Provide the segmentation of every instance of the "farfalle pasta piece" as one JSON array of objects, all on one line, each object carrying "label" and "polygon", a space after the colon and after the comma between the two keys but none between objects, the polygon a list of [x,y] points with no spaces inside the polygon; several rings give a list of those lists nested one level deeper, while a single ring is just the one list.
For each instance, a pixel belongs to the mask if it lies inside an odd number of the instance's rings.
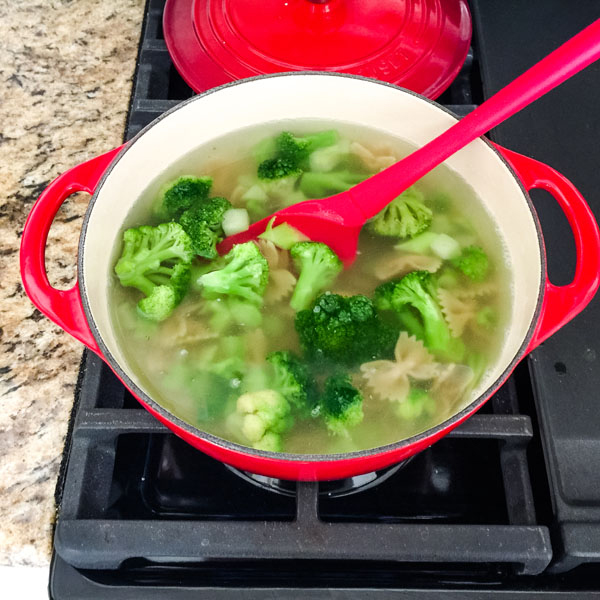
[{"label": "farfalle pasta piece", "polygon": [[180,347],[197,342],[214,339],[218,337],[218,333],[211,330],[206,320],[198,320],[190,317],[190,315],[183,311],[177,311],[162,325],[163,338],[170,348]]},{"label": "farfalle pasta piece", "polygon": [[443,313],[453,336],[458,337],[462,336],[466,326],[475,318],[477,309],[474,299],[470,298],[461,299],[451,291],[443,288],[438,288],[438,299]]},{"label": "farfalle pasta piece", "polygon": [[435,374],[438,367],[433,357],[424,346],[423,342],[403,331],[399,336],[394,351],[394,356],[397,363],[405,365],[406,373],[416,379],[425,380],[432,378]]},{"label": "farfalle pasta piece", "polygon": [[357,142],[352,142],[350,145],[350,152],[358,156],[366,167],[371,171],[380,171],[390,166],[398,161],[389,148],[385,148],[381,150],[370,149],[363,145]]},{"label": "farfalle pasta piece", "polygon": [[269,282],[265,294],[265,301],[268,305],[274,303],[286,297],[292,293],[297,280],[295,276],[291,272],[286,269],[277,269],[270,271]]},{"label": "farfalle pasta piece", "polygon": [[288,269],[290,261],[288,251],[277,248],[271,241],[260,239],[257,242],[259,249],[267,261],[269,268],[269,281],[265,295],[265,303],[270,304],[275,303],[291,294],[296,283],[297,279]]},{"label": "farfalle pasta piece", "polygon": [[382,399],[387,399],[391,401],[402,402],[408,395],[410,388],[410,383],[407,375],[404,369],[394,361],[384,360],[379,360],[363,364],[360,368],[361,372],[373,394]]},{"label": "farfalle pasta piece", "polygon": [[289,251],[279,248],[269,240],[259,239],[256,242],[261,252],[267,261],[270,269],[278,269],[276,268],[288,269],[290,264]]},{"label": "farfalle pasta piece", "polygon": [[472,383],[474,378],[474,372],[469,366],[453,363],[450,364],[438,365],[438,371],[436,375],[431,388],[431,392],[441,400],[447,406],[449,411],[452,412],[458,403],[463,400],[465,395]]},{"label": "farfalle pasta piece", "polygon": [[424,271],[435,272],[440,268],[442,261],[439,257],[416,254],[411,254],[395,253],[391,256],[386,256],[376,262],[374,269],[374,273],[379,280],[383,281],[402,276],[413,271]]},{"label": "farfalle pasta piece", "polygon": [[279,253],[277,248],[270,240],[259,239],[255,241],[258,246],[261,253],[267,261],[270,270],[278,267],[279,259]]},{"label": "farfalle pasta piece", "polygon": [[405,400],[410,390],[410,377],[417,380],[429,380],[436,376],[438,369],[433,357],[426,349],[422,342],[402,331],[399,337],[394,350],[394,360],[381,360],[364,363],[360,368],[362,375],[373,394],[381,398],[397,402],[401,402]]},{"label": "farfalle pasta piece", "polygon": [[496,283],[489,281],[488,282],[476,283],[471,283],[467,286],[461,286],[452,290],[453,294],[460,300],[479,298],[482,298],[496,294],[498,290]]}]

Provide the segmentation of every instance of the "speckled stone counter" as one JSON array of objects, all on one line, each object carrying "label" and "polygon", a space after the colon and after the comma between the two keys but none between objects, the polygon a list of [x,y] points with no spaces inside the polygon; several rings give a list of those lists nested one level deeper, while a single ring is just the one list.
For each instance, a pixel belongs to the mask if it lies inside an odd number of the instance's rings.
[{"label": "speckled stone counter", "polygon": [[[49,181],[70,167],[114,147],[122,141],[143,16],[144,0],[0,0],[0,235],[0,564],[44,565],[49,563],[54,512],[54,491],[83,347],[36,311],[23,292],[19,274],[18,251],[23,224],[34,201]],[[81,222],[88,198],[83,194],[71,197],[59,213],[51,231],[46,261],[51,283],[63,288],[72,286],[75,276],[75,256]]]}]

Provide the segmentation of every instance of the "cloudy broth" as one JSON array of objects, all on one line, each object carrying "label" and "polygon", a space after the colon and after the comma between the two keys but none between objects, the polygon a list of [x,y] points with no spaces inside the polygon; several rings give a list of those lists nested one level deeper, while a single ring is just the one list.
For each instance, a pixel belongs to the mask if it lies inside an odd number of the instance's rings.
[{"label": "cloudy broth", "polygon": [[[288,350],[302,356],[302,351],[294,325],[295,313],[289,306],[289,296],[263,307],[263,323],[258,327],[230,324],[225,335],[210,328],[200,289],[191,289],[170,317],[159,323],[146,322],[136,314],[136,304],[142,295],[135,289],[122,287],[114,274],[108,297],[116,336],[141,389],[175,416],[202,430],[243,445],[250,445],[235,425],[236,398],[243,393],[244,382],[232,377],[227,389],[206,387],[190,390],[178,383],[178,371],[183,363],[191,362],[200,368],[239,352],[240,344],[244,347],[245,362],[253,373],[260,370],[270,352]],[[452,170],[442,164],[415,185],[422,193],[434,216],[429,231],[450,236],[464,246],[479,245],[489,257],[490,268],[485,281],[474,283],[465,278],[448,293],[447,310],[467,350],[464,370],[479,371],[478,380],[500,355],[505,327],[512,301],[509,271],[502,238],[481,202],[467,183]],[[240,197],[240,177],[256,175],[256,160],[252,152],[260,140],[285,130],[299,134],[335,128],[348,143],[353,160],[364,161],[351,143],[357,142],[377,157],[401,158],[414,150],[409,144],[380,131],[342,122],[298,121],[294,120],[248,128],[215,140],[190,154],[155,177],[130,211],[123,229],[162,222],[155,214],[160,191],[164,185],[182,175],[210,175],[214,181],[210,196],[224,196],[236,207],[244,207]],[[456,382],[431,378],[418,381],[418,387],[429,394],[432,400],[427,410],[411,415],[399,408],[399,402],[382,398],[366,380],[359,366],[342,368],[350,374],[353,385],[363,394],[363,421],[342,434],[333,434],[318,417],[295,418],[293,426],[281,434],[283,452],[303,454],[327,454],[361,450],[393,443],[434,427],[470,403],[478,389],[476,380]],[[371,298],[377,285],[401,277],[395,266],[400,257],[411,254],[394,248],[400,239],[376,235],[366,226],[360,236],[358,257],[351,268],[342,271],[326,291],[347,296],[362,294]],[[312,365],[318,385],[322,386],[325,376],[335,370],[332,366]],[[481,315],[494,313],[493,323],[483,323]],[[287,268],[294,272],[293,262],[281,252]],[[444,372],[444,360],[435,358],[440,373]],[[366,171],[377,172],[377,166],[363,164]],[[122,248],[118,247],[113,250],[115,263]],[[272,211],[283,206],[272,200]],[[439,272],[446,262],[434,256],[440,263]],[[215,403],[215,394],[224,396]],[[466,359],[477,355],[477,361]]]}]

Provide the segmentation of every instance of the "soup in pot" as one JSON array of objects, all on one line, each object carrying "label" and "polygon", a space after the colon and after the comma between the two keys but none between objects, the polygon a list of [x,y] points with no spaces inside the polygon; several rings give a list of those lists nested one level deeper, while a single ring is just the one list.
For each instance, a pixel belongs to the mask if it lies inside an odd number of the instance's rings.
[{"label": "soup in pot", "polygon": [[109,294],[114,330],[141,388],[170,412],[194,426],[225,439],[262,450],[301,454],[327,454],[363,450],[396,442],[436,426],[471,402],[486,372],[499,356],[512,300],[509,271],[502,238],[484,206],[465,181],[443,164],[400,195],[362,229],[356,262],[346,270],[332,250],[286,225],[271,227],[255,241],[235,246],[226,256],[217,256],[218,242],[279,209],[307,199],[325,197],[343,191],[400,159],[414,149],[383,132],[345,123],[294,121],[266,124],[212,141],[156,177],[135,204],[124,226],[122,241],[114,251],[114,272]]}]

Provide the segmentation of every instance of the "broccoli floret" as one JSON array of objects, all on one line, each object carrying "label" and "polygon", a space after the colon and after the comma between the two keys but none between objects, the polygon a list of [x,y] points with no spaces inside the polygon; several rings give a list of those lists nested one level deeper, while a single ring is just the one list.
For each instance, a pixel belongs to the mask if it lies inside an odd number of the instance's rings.
[{"label": "broccoli floret", "polygon": [[331,195],[345,191],[367,178],[369,175],[365,173],[357,173],[344,169],[324,173],[314,172],[307,172],[303,173],[300,179],[299,188],[307,198],[317,199],[327,197]]},{"label": "broccoli floret", "polygon": [[405,420],[416,420],[423,416],[431,417],[435,415],[436,411],[436,405],[435,401],[425,390],[418,388],[412,388],[407,397],[402,403],[399,403],[396,409],[396,414],[401,418]]},{"label": "broccoli floret", "polygon": [[202,288],[198,281],[201,276],[218,268],[224,265],[224,257],[211,261],[205,260],[198,257],[191,263],[191,289],[195,291],[200,292]]},{"label": "broccoli floret", "polygon": [[155,227],[143,226],[126,230],[123,235],[123,251],[115,266],[115,272],[124,287],[135,287],[147,297],[138,302],[138,308],[142,315],[151,320],[160,321],[168,317],[182,299],[188,289],[190,278],[190,264],[193,258],[192,242],[180,225],[175,223],[164,223]]},{"label": "broccoli floret", "polygon": [[343,267],[342,263],[334,252],[325,244],[318,242],[299,242],[290,247],[290,254],[299,273],[299,277],[290,302],[291,307],[297,311],[306,309],[321,291],[332,283]]},{"label": "broccoli floret", "polygon": [[213,181],[211,177],[201,177],[183,176],[172,182],[162,194],[162,213],[180,224],[191,239],[194,252],[203,257],[211,259],[217,257],[216,245],[224,236],[222,228],[222,223],[225,212],[231,208],[231,204],[223,197],[207,198]]},{"label": "broccoli floret", "polygon": [[201,369],[190,360],[185,360],[172,364],[165,377],[165,385],[175,393],[188,395],[194,402],[197,408],[197,416],[200,421],[211,421],[222,417],[235,390],[228,379],[216,373]]},{"label": "broccoli floret", "polygon": [[396,285],[401,279],[393,280],[381,284],[375,288],[373,298],[374,306],[380,311],[389,311],[394,310],[392,303],[393,293]]},{"label": "broccoli floret", "polygon": [[428,228],[432,220],[432,210],[425,205],[423,195],[417,188],[410,187],[391,202],[370,221],[369,228],[375,233],[383,236],[408,237],[414,237]]},{"label": "broccoli floret", "polygon": [[363,401],[362,394],[352,385],[349,374],[338,374],[330,377],[326,380],[323,393],[320,400],[321,414],[324,416],[327,427],[332,433],[339,434],[347,434],[347,429],[355,426],[362,422],[364,415],[362,407]]},{"label": "broccoli floret", "polygon": [[195,204],[183,212],[178,221],[189,236],[195,253],[205,258],[212,259],[217,257],[216,244],[224,238],[222,223],[225,212],[232,208],[229,201],[221,197],[214,197]]},{"label": "broccoli floret", "polygon": [[396,318],[396,323],[399,330],[409,332],[420,340],[425,341],[425,329],[419,313],[409,305],[403,307],[399,307],[394,311]]},{"label": "broccoli floret", "polygon": [[246,189],[242,195],[241,199],[253,219],[260,219],[274,212],[284,206],[289,206],[302,201],[306,200],[306,196],[297,188],[299,178],[299,174],[294,174],[278,179],[265,179],[241,177],[239,185]]},{"label": "broccoli floret", "polygon": [[273,451],[281,451],[282,447],[280,435],[289,429],[293,423],[290,407],[283,395],[273,389],[267,389],[258,391],[245,393],[237,399],[237,411],[242,417],[241,432],[254,448]]},{"label": "broccoli floret", "polygon": [[258,167],[257,174],[260,179],[269,180],[279,179],[293,175],[298,175],[301,173],[301,169],[292,162],[283,158],[274,158],[263,161]]},{"label": "broccoli floret", "polygon": [[302,362],[296,355],[288,351],[278,351],[267,355],[267,361],[274,367],[275,375],[274,388],[279,391],[288,402],[304,416],[308,416],[316,404],[316,384],[307,365]]},{"label": "broccoli floret", "polygon": [[240,390],[242,393],[255,392],[263,390],[270,389],[270,385],[273,379],[272,369],[268,368],[268,365],[248,364],[241,383]]},{"label": "broccoli floret", "polygon": [[462,277],[460,272],[453,267],[446,264],[435,274],[435,278],[438,286],[450,290],[456,288],[461,282]]},{"label": "broccoli floret", "polygon": [[481,282],[486,278],[489,268],[489,262],[488,257],[484,250],[480,247],[472,245],[464,248],[460,256],[452,261],[452,264],[460,270],[465,275],[474,281]]},{"label": "broccoli floret", "polygon": [[178,303],[176,297],[176,292],[169,286],[155,286],[150,295],[140,300],[137,305],[138,311],[143,317],[153,321],[162,321],[169,317]]},{"label": "broccoli floret", "polygon": [[268,264],[256,245],[252,241],[247,243],[235,245],[225,257],[225,266],[219,269],[203,275],[198,279],[198,284],[202,286],[202,292],[205,298],[214,298],[220,295],[237,296],[245,299],[255,304],[260,304],[268,281]]},{"label": "broccoli floret", "polygon": [[330,145],[336,142],[338,138],[336,131],[326,131],[315,134],[299,137],[289,132],[282,132],[275,140],[275,156],[265,159],[259,164],[257,172],[259,178],[265,180],[274,180],[301,173],[304,165],[310,153],[319,148]]},{"label": "broccoli floret", "polygon": [[236,379],[240,379],[244,377],[246,368],[246,343],[243,337],[236,335],[226,335],[219,339],[211,359],[206,366],[206,370],[221,376],[229,381]]},{"label": "broccoli floret", "polygon": [[252,155],[257,164],[275,156],[277,151],[277,147],[276,140],[272,135],[268,137],[263,139],[256,144],[252,150]]},{"label": "broccoli floret", "polygon": [[195,254],[204,258],[211,259],[215,258],[219,255],[216,250],[216,244],[223,239],[223,236],[212,230],[203,222],[196,218],[194,209],[190,209],[183,214],[180,220],[180,223],[190,237]]},{"label": "broccoli floret", "polygon": [[169,218],[177,220],[182,213],[196,204],[205,201],[208,197],[213,181],[211,177],[182,176],[166,186],[162,192],[162,206],[163,210]]},{"label": "broccoli floret", "polygon": [[[196,217],[215,230],[220,231],[224,213],[232,208],[231,204],[225,197],[212,197],[190,209]],[[188,211],[182,215],[182,218]]]},{"label": "broccoli floret", "polygon": [[266,194],[270,204],[274,209],[282,206],[290,206],[299,202],[306,200],[306,197],[298,188],[299,175],[294,175],[279,179],[262,182],[262,187]]},{"label": "broccoli floret", "polygon": [[404,310],[408,305],[416,312],[422,325],[422,330],[414,331],[409,328],[408,332],[414,335],[421,334],[424,342],[428,349],[437,356],[453,362],[460,362],[464,354],[464,345],[461,340],[452,336],[439,305],[433,279],[430,273],[426,271],[415,271],[406,275],[395,285],[392,298],[392,305],[396,311]]},{"label": "broccoli floret", "polygon": [[340,139],[336,130],[328,130],[303,136],[296,136],[289,132],[282,132],[276,139],[277,152],[279,156],[299,166],[306,160],[311,153],[318,149],[333,145]]},{"label": "broccoli floret", "polygon": [[[163,284],[155,286],[149,296],[140,300],[137,306],[140,313],[146,318],[155,321],[161,321],[169,317],[173,310],[181,301],[185,295],[188,289],[190,281],[190,268],[189,264],[179,263],[172,267],[171,275],[169,279]],[[163,274],[159,274],[161,275],[150,277],[155,281],[162,280]]]},{"label": "broccoli floret", "polygon": [[323,359],[351,366],[358,363],[381,358],[388,358],[391,354],[396,341],[396,332],[381,321],[371,300],[361,295],[346,297],[335,294],[326,293],[319,296],[311,308],[298,312],[295,321],[295,325],[303,349],[311,360]]},{"label": "broccoli floret", "polygon": [[258,441],[253,443],[253,447],[259,450],[274,452],[282,452],[283,448],[281,439],[280,435],[271,431],[268,431],[263,434],[262,438]]},{"label": "broccoli floret", "polygon": [[262,314],[260,308],[255,304],[234,296],[224,296],[206,300],[203,306],[203,311],[208,317],[208,321],[212,330],[220,334],[225,334],[241,325],[252,329],[261,325],[262,321]]},{"label": "broccoli floret", "polygon": [[401,279],[397,279],[380,284],[374,291],[374,304],[381,318],[395,334],[397,336],[401,330],[409,331],[413,335],[422,340],[424,339],[424,332],[422,324],[418,317],[413,312],[410,306],[400,307],[395,308],[393,304],[393,296],[396,285]]}]

